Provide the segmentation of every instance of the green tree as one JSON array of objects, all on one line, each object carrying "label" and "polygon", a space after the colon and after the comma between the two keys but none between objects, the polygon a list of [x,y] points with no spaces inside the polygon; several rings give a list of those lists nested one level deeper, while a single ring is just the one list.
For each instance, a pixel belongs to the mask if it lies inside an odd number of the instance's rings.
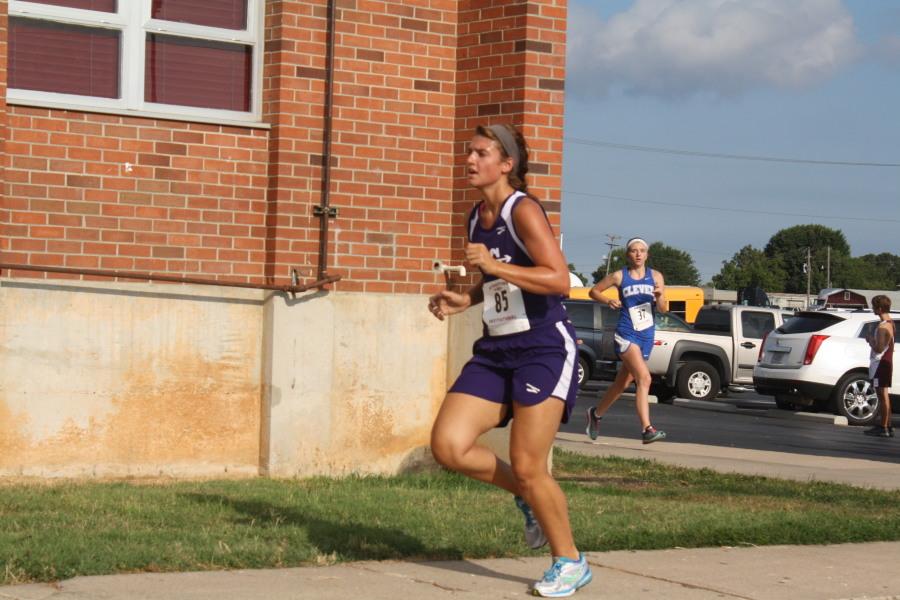
[{"label": "green tree", "polygon": [[843,287],[872,290],[896,290],[900,280],[900,256],[888,253],[868,254],[850,259],[845,279],[837,284]]},{"label": "green tree", "polygon": [[724,261],[722,268],[718,274],[713,276],[712,282],[715,287],[721,289],[737,290],[749,286],[757,286],[768,292],[775,292],[784,290],[785,272],[778,260],[768,258],[763,251],[748,245],[740,249],[729,261]]},{"label": "green tree", "polygon": [[686,252],[659,242],[654,242],[650,245],[648,263],[651,268],[656,269],[663,273],[667,285],[686,285],[695,286],[700,285],[700,275],[690,254]]},{"label": "green tree", "polygon": [[842,231],[819,225],[811,224],[794,226],[779,231],[771,237],[764,251],[767,258],[774,261],[781,266],[785,274],[783,291],[791,293],[805,293],[807,288],[807,247],[810,253],[809,275],[811,292],[815,293],[827,286],[827,254],[830,246],[831,264],[831,279],[833,285],[844,285],[840,282],[849,280],[850,260],[850,248]]}]

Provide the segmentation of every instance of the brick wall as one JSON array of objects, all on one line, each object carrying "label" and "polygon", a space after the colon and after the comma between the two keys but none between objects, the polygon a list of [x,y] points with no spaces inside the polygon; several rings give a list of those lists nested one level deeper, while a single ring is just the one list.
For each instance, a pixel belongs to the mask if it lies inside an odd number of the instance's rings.
[{"label": "brick wall", "polygon": [[479,195],[468,186],[463,169],[465,148],[476,126],[483,123],[511,123],[520,127],[530,146],[528,188],[541,200],[558,235],[561,181],[565,62],[566,0],[496,0],[488,3],[471,2],[460,12],[457,114],[456,178],[455,182],[453,244],[455,259],[460,260],[465,237],[465,213]]},{"label": "brick wall", "polygon": [[224,280],[260,279],[265,261],[264,239],[266,148],[265,131],[14,106],[9,110],[9,125],[7,185],[9,190],[10,220],[7,233],[11,239],[5,262],[22,262],[34,265],[212,275]]},{"label": "brick wall", "polygon": [[[436,281],[430,268],[434,258],[447,255],[451,204],[455,77],[456,3],[436,0],[415,2],[374,2],[343,0],[338,3],[335,45],[335,67],[330,202],[340,213],[330,224],[329,271],[345,277],[336,287],[343,290],[420,293]],[[277,274],[292,264],[308,265],[306,276],[317,262],[319,222],[311,213],[321,199],[323,105],[325,93],[326,19],[325,4],[273,2],[268,9],[267,102],[265,112],[273,124],[270,171],[276,180],[269,188],[270,226],[273,238],[271,260]]]},{"label": "brick wall", "polygon": [[[9,106],[4,203],[0,213],[2,262],[161,272],[241,281],[285,283],[293,266],[307,282],[315,278],[319,251],[319,220],[312,211],[321,202],[325,84],[326,2],[267,1],[263,84],[264,120],[272,129],[228,127],[15,106]],[[463,152],[476,123],[512,122],[522,127],[533,148],[531,185],[558,225],[565,41],[565,1],[338,0],[330,199],[340,214],[330,222],[328,272],[343,276],[336,290],[427,294],[440,283],[430,268],[434,259],[459,260],[463,238],[462,218],[475,197],[463,179]],[[5,79],[6,31],[0,44]]]},{"label": "brick wall", "polygon": [[7,206],[8,192],[6,181],[5,169],[7,162],[7,154],[5,149],[7,134],[7,115],[6,94],[7,72],[7,20],[7,0],[0,0],[0,251],[4,256],[9,248],[9,237],[4,233],[11,217]]}]

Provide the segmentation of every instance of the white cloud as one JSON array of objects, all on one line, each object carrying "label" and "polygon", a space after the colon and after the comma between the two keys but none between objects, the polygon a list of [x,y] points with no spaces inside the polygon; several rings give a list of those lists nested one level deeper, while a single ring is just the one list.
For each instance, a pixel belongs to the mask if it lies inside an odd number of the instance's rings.
[{"label": "white cloud", "polygon": [[759,87],[804,88],[825,80],[862,54],[852,18],[839,0],[635,0],[631,7],[605,21],[584,5],[571,4],[569,14],[568,89],[578,95],[604,95],[613,87],[619,86],[631,93],[676,97],[708,92],[721,96],[734,96]]}]

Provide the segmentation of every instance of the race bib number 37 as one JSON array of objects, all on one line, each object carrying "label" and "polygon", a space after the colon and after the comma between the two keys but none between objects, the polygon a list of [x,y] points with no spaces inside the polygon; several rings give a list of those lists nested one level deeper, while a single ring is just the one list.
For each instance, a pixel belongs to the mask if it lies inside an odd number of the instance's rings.
[{"label": "race bib number 37", "polygon": [[501,279],[486,282],[483,286],[483,320],[488,329],[489,334],[493,336],[510,334],[528,330],[530,326],[525,308],[522,290],[518,287]]},{"label": "race bib number 37", "polygon": [[652,308],[650,303],[643,303],[629,308],[629,315],[631,319],[633,328],[636,331],[642,331],[651,327],[654,323]]}]

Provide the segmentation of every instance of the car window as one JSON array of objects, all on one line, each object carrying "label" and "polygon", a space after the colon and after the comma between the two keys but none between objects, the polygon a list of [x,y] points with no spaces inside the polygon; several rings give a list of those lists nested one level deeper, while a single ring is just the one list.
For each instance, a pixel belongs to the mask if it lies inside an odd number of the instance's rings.
[{"label": "car window", "polygon": [[677,316],[670,313],[661,313],[657,312],[655,316],[655,325],[658,329],[666,331],[679,331],[684,332],[691,331],[691,327],[685,322]]},{"label": "car window", "polygon": [[741,312],[741,322],[742,336],[746,338],[757,339],[761,339],[769,332],[775,328],[775,322],[773,314],[765,312],[747,311]]},{"label": "car window", "polygon": [[872,335],[877,327],[879,322],[878,320],[873,320],[875,321],[868,322],[863,325],[858,336],[859,337],[865,339]]},{"label": "car window", "polygon": [[598,329],[615,329],[618,323],[619,317],[619,310],[611,308],[609,306],[597,304],[600,308],[599,315],[600,313],[600,323],[596,324]]},{"label": "car window", "polygon": [[707,309],[701,309],[698,314],[693,329],[711,332],[729,334],[731,331],[731,315],[730,311],[711,308]]},{"label": "car window", "polygon": [[594,314],[593,303],[588,303],[564,302],[569,318],[575,327],[589,329],[594,329]]},{"label": "car window", "polygon": [[778,328],[779,333],[792,334],[817,332],[822,330],[843,320],[836,315],[825,312],[808,312],[798,314]]}]

